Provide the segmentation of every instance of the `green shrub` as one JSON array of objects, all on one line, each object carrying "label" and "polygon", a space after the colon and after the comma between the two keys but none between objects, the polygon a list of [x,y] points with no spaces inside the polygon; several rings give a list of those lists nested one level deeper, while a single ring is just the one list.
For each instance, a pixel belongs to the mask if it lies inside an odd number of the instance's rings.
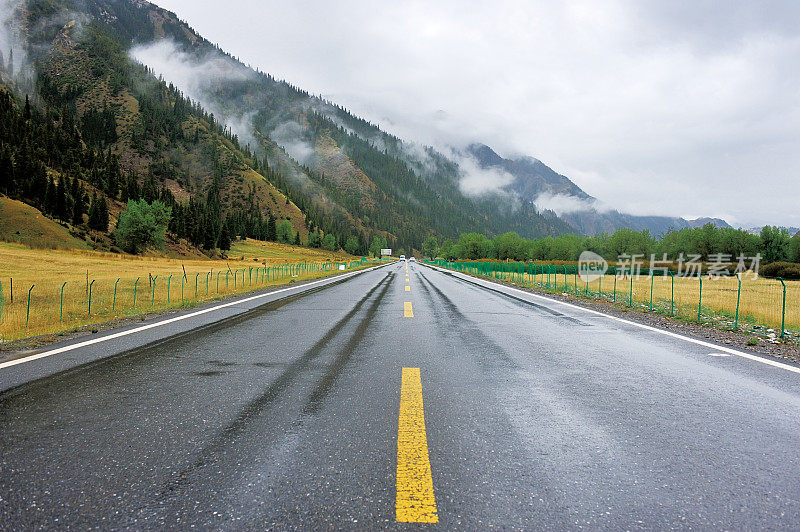
[{"label": "green shrub", "polygon": [[171,216],[171,209],[159,201],[155,201],[150,205],[144,199],[136,201],[129,201],[125,209],[121,214],[114,235],[116,243],[126,251],[133,253],[139,253],[150,246],[160,249],[164,246],[166,230]]},{"label": "green shrub", "polygon": [[775,262],[765,265],[760,268],[759,274],[765,277],[780,277],[784,279],[796,280],[800,280],[800,264],[785,262]]}]

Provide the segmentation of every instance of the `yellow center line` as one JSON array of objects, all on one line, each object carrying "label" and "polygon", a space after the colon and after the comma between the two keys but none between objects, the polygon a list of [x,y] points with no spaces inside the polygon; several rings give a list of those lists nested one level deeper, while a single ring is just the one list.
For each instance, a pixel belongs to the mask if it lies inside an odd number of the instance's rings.
[{"label": "yellow center line", "polygon": [[425,425],[420,370],[420,368],[402,368],[401,396],[399,416],[396,485],[396,521],[414,523],[438,523],[437,509],[434,494]]},{"label": "yellow center line", "polygon": [[410,286],[406,285],[405,287],[405,291],[408,292],[410,292],[411,288]]},{"label": "yellow center line", "polygon": [[413,311],[412,304],[411,302],[404,302],[404,317],[414,317]]}]

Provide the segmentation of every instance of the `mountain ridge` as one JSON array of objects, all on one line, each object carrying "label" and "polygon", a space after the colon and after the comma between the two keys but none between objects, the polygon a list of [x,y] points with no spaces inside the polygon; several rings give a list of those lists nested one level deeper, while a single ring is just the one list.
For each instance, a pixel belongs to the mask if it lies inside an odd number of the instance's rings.
[{"label": "mountain ridge", "polygon": [[[726,221],[717,218],[703,217],[692,220],[679,217],[630,215],[610,208],[597,208],[598,200],[585,192],[567,177],[556,172],[538,159],[526,156],[511,159],[503,158],[487,145],[474,143],[467,147],[466,152],[475,159],[483,169],[500,169],[513,177],[513,181],[503,187],[506,191],[519,195],[523,200],[536,205],[543,203],[552,203],[553,197],[563,198],[573,207],[558,214],[560,218],[582,233],[590,236],[603,232],[612,232],[618,229],[649,230],[654,236],[671,229],[680,229],[697,227],[710,223],[718,227],[731,227]],[[550,201],[542,201],[543,196],[553,196],[545,199]]]},{"label": "mountain ridge", "polygon": [[528,238],[579,232],[589,234],[624,226],[647,228],[680,220],[664,217],[637,217],[588,209],[586,213],[560,215],[534,201],[544,193],[564,195],[583,202],[596,201],[571,181],[535,158],[503,159],[486,145],[478,145],[486,168],[499,168],[516,178],[501,194],[469,194],[462,187],[468,169],[458,160],[436,149],[402,140],[340,106],[244,64],[203,37],[173,13],[145,0],[26,0],[21,16],[27,24],[29,53],[36,73],[36,89],[52,108],[68,107],[85,135],[94,135],[92,125],[105,120],[108,139],[91,141],[117,158],[119,166],[142,186],[149,181],[169,189],[178,203],[204,197],[219,182],[222,210],[247,210],[254,219],[269,216],[290,220],[296,232],[307,240],[311,232],[334,233],[340,243],[355,235],[362,251],[374,236],[388,237],[391,246],[419,248],[426,237],[453,238],[465,232],[481,232],[491,236],[513,230]]}]

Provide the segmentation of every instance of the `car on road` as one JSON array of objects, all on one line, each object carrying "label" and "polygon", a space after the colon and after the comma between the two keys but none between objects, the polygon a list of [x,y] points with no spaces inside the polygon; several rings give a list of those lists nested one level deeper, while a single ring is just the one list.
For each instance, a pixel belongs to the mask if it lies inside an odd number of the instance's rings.
[{"label": "car on road", "polygon": [[400,260],[405,261],[406,259],[405,255],[401,255],[400,258]]},{"label": "car on road", "polygon": [[410,256],[409,262],[416,262],[416,258],[412,256],[411,258]]}]

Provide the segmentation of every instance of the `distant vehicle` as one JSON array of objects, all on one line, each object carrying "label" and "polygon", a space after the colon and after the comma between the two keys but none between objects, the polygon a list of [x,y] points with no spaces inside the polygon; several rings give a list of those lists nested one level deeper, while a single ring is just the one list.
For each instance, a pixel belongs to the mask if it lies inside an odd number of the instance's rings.
[{"label": "distant vehicle", "polygon": [[405,261],[406,259],[405,255],[401,255],[400,258],[400,260]]},{"label": "distant vehicle", "polygon": [[412,256],[413,257],[410,257],[409,261],[412,262],[416,262],[416,258]]}]

